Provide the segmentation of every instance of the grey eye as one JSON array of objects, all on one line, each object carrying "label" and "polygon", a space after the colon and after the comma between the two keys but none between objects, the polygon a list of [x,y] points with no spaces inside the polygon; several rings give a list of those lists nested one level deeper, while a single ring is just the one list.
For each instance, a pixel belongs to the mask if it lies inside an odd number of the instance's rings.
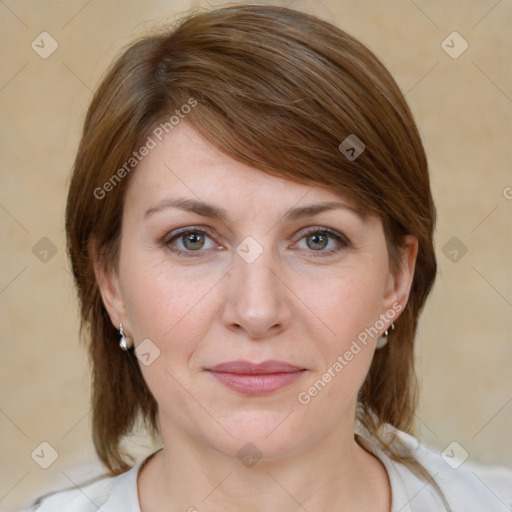
[{"label": "grey eye", "polygon": [[189,250],[198,250],[202,249],[205,243],[205,235],[201,233],[197,232],[192,232],[182,235],[180,240],[182,241],[184,247]]},{"label": "grey eye", "polygon": [[325,234],[319,233],[318,234],[310,235],[306,238],[307,242],[306,242],[309,248],[315,250],[320,250],[324,249],[327,245],[329,240],[327,236]]}]

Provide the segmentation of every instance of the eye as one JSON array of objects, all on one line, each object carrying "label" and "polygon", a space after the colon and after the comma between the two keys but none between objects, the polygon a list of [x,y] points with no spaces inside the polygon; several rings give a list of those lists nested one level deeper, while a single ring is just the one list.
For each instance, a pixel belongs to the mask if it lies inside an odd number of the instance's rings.
[{"label": "eye", "polygon": [[314,252],[320,253],[319,256],[332,254],[338,252],[344,248],[349,246],[348,240],[342,235],[328,228],[313,227],[302,233],[303,235],[299,242],[299,248]]},{"label": "eye", "polygon": [[205,252],[218,246],[209,235],[209,232],[203,229],[187,227],[177,231],[175,231],[166,236],[163,242],[171,251],[179,255],[186,256],[197,256],[201,255]]}]

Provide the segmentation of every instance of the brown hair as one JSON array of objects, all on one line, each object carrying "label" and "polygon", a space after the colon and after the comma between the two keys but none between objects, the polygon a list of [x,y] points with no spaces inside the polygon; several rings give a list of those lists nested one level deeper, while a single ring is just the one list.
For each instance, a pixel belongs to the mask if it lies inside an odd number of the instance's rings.
[{"label": "brown hair", "polygon": [[[93,267],[93,258],[98,257],[104,266],[115,268],[118,255],[124,195],[131,176],[127,162],[161,123],[184,105],[197,105],[187,111],[186,120],[211,143],[233,158],[275,176],[332,189],[351,197],[360,207],[382,218],[392,270],[398,267],[404,234],[413,234],[420,243],[410,297],[387,346],[377,351],[359,395],[358,417],[365,427],[379,440],[379,427],[385,422],[410,433],[417,399],[413,351],[418,318],[436,275],[436,262],[433,244],[435,210],[430,189],[427,160],[412,114],[391,74],[368,48],[340,29],[311,15],[275,6],[242,5],[196,14],[183,19],[176,27],[135,42],[116,60],[97,90],[87,114],[71,180],[66,213],[67,246],[81,304],[82,333],[86,330],[92,368],[93,438],[98,455],[113,475],[130,469],[119,444],[141,418],[154,436],[157,431],[157,403],[146,385],[134,355],[120,351],[117,331],[112,325],[101,298]],[[337,147],[350,134],[357,136],[366,147],[357,159],[349,159]],[[416,463],[380,439],[391,456],[412,466]],[[99,199],[98,190],[108,190],[108,196]],[[168,121],[165,130],[173,129]]]}]

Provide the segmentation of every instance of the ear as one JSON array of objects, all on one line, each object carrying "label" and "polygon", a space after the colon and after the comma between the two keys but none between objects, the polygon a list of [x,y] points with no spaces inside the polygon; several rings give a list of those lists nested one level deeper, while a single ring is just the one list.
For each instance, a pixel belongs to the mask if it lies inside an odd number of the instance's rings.
[{"label": "ear", "polygon": [[400,249],[401,255],[400,267],[394,272],[390,272],[384,296],[384,309],[383,314],[391,308],[396,309],[396,304],[401,305],[400,312],[404,309],[408,300],[409,295],[413,280],[418,249],[418,240],[412,235],[406,235],[403,240],[403,245]]},{"label": "ear", "polygon": [[92,242],[90,254],[92,255],[95,276],[101,295],[103,303],[108,313],[113,325],[117,330],[122,322],[125,333],[132,333],[128,323],[125,304],[120,286],[120,282],[117,270],[108,267],[97,249],[96,243]]}]

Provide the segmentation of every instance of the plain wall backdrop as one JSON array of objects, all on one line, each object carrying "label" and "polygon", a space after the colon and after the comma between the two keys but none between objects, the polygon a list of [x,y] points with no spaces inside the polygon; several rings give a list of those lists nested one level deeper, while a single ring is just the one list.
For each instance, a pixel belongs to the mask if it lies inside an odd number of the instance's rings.
[{"label": "plain wall backdrop", "polygon": [[[418,438],[442,451],[451,444],[459,456],[490,464],[510,465],[512,461],[512,275],[512,175],[511,171],[512,83],[512,3],[508,0],[477,1],[407,0],[314,0],[270,3],[301,9],[335,23],[370,47],[394,75],[415,115],[427,151],[438,214],[436,241],[439,270],[436,284],[421,320],[417,341],[417,365],[421,386],[421,401],[416,414]],[[78,309],[64,245],[64,211],[68,181],[86,109],[102,75],[120,50],[136,37],[195,8],[210,8],[226,4],[215,1],[4,0],[0,2],[0,151],[1,163],[0,216],[2,243],[0,279],[1,342],[0,441],[0,509],[15,510],[39,492],[80,481],[86,470],[99,472],[90,434],[89,374],[87,355],[78,341]],[[143,457],[154,449],[142,434],[133,437],[134,452]],[[58,456],[46,470],[40,466],[49,463],[53,448]]]}]

